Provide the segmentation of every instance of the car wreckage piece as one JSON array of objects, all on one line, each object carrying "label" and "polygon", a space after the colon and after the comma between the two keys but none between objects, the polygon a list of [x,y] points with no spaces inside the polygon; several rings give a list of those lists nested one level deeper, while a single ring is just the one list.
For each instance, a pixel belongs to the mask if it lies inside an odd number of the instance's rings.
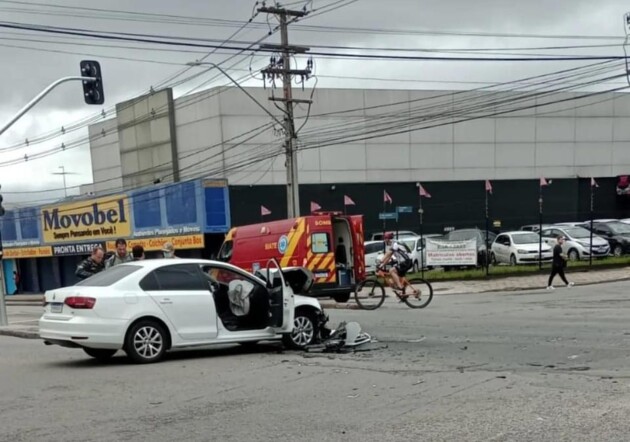
[{"label": "car wreckage piece", "polygon": [[355,322],[342,322],[336,330],[328,330],[324,329],[321,336],[322,342],[318,344],[305,347],[307,352],[340,352],[347,351],[371,342],[373,338],[367,333],[363,332],[359,323]]}]

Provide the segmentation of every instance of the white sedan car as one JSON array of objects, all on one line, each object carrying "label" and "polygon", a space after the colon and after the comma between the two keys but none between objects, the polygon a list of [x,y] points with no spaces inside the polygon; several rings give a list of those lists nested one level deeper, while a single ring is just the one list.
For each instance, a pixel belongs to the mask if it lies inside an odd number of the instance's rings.
[{"label": "white sedan car", "polygon": [[95,275],[73,286],[48,291],[45,295],[45,311],[39,322],[40,335],[46,344],[83,349],[88,355],[100,360],[108,360],[121,348],[136,363],[158,362],[169,349],[221,344],[252,344],[259,341],[282,340],[289,347],[302,348],[316,341],[327,318],[317,299],[294,294],[307,292],[313,284],[313,278],[309,271],[301,268],[285,269],[280,273],[274,260],[255,276],[227,263],[193,259],[164,260],[160,259],[122,264]]},{"label": "white sedan car", "polygon": [[543,262],[552,260],[553,251],[551,246],[544,241],[542,243],[541,256],[539,258],[540,236],[536,233],[524,231],[513,231],[499,234],[496,238],[492,245],[491,252],[491,259],[494,264],[506,263],[512,265],[527,263],[537,263],[542,257]]}]

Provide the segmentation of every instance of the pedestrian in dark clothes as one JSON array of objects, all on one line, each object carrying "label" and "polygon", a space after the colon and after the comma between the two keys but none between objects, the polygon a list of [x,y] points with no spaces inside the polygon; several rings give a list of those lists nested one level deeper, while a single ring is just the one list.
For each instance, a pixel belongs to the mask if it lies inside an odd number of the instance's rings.
[{"label": "pedestrian in dark clothes", "polygon": [[573,282],[569,282],[566,278],[564,271],[565,265],[566,267],[567,257],[563,253],[562,246],[564,243],[564,237],[560,236],[557,239],[557,243],[553,250],[553,255],[552,268],[548,283],[547,290],[554,290],[553,281],[556,275],[559,275],[568,288],[574,286]]}]

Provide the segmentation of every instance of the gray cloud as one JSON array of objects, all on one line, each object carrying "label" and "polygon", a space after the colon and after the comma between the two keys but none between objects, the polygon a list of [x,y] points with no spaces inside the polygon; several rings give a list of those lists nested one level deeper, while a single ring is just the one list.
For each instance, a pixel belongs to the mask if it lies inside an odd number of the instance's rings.
[{"label": "gray cloud", "polygon": [[[584,0],[536,0],[518,3],[501,0],[478,0],[474,2],[462,0],[421,1],[415,0],[361,0],[348,6],[305,21],[308,25],[402,29],[586,35],[623,35],[622,16],[630,8],[625,1],[613,0],[596,2]],[[127,99],[179,70],[180,66],[107,59],[103,55],[136,59],[140,58],[181,64],[199,58],[202,54],[96,47],[110,42],[27,33],[28,38],[50,41],[71,41],[89,46],[68,46],[10,40],[24,37],[15,31],[0,30],[0,58],[10,61],[0,73],[0,117],[3,121],[41,89],[58,77],[78,74],[78,62],[87,56],[9,48],[1,45],[16,45],[85,53],[101,60],[108,106]],[[486,63],[353,61],[316,59],[317,73],[323,75],[432,80],[439,83],[381,82],[320,77],[318,87],[442,88],[474,86],[442,83],[438,81],[505,81],[558,69],[567,65],[554,63]],[[326,44],[383,47],[437,48],[539,46],[588,43],[592,41],[501,38],[484,38],[468,36],[353,34],[306,32],[293,29],[290,34],[292,42],[299,44]],[[0,148],[95,113],[101,109],[83,104],[80,84],[66,84],[47,98],[10,132],[0,137]],[[234,32],[235,28],[189,26],[113,21],[7,12],[1,9],[17,6],[0,3],[0,10],[4,20],[101,30],[224,39]],[[201,2],[186,0],[176,3],[164,0],[109,1],[103,4],[79,1],[55,0],[55,4],[74,6],[102,7],[107,9],[241,20],[250,18],[254,2],[249,0],[233,0],[229,2]],[[59,180],[50,179],[50,173],[63,163],[82,171],[83,175],[71,178],[72,185],[91,180],[89,153],[85,147],[42,160],[0,169],[0,182],[4,189],[44,189],[59,186]],[[64,141],[87,135],[85,131],[57,138],[49,143],[13,152],[0,153],[0,162],[59,146]],[[242,40],[255,40],[264,35],[265,30],[248,28],[235,38]],[[574,53],[622,53],[620,48],[582,50]],[[197,81],[178,88],[177,93],[182,94],[201,82]],[[314,0],[315,8],[328,4],[329,0]],[[266,57],[257,57],[253,66],[265,64]],[[215,62],[225,59],[227,55],[216,55],[209,59]],[[247,85],[263,85],[256,80],[249,80]],[[249,64],[246,60],[238,68],[247,69]],[[247,72],[233,71],[236,78]],[[214,85],[227,83],[223,78]],[[206,73],[201,80],[211,78]],[[278,41],[274,35],[269,41]],[[6,200],[17,198],[9,195]]]}]

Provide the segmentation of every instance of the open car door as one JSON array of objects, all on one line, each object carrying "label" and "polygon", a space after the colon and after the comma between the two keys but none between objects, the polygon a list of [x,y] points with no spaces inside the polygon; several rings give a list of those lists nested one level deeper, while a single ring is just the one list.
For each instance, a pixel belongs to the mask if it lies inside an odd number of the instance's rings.
[{"label": "open car door", "polygon": [[279,264],[275,258],[268,261],[265,274],[268,289],[270,297],[270,325],[275,329],[277,333],[283,334],[292,332],[294,324],[294,294],[290,286],[286,281]]},{"label": "open car door", "polygon": [[365,280],[365,251],[363,225],[363,215],[354,215],[349,217],[352,231],[352,252],[354,260],[353,264],[354,270],[354,282],[359,282]]}]

